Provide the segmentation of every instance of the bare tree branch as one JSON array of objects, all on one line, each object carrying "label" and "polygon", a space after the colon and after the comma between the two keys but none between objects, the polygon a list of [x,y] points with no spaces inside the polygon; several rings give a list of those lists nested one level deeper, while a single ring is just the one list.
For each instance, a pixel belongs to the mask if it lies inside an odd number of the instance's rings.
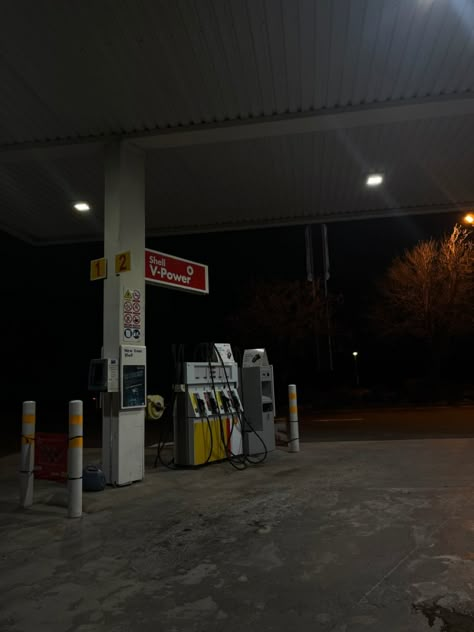
[{"label": "bare tree branch", "polygon": [[380,286],[380,299],[376,308],[375,317],[379,330],[386,335],[408,335],[424,339],[432,345],[444,345],[454,336],[471,332],[474,319],[474,254],[472,237],[468,230],[456,224],[451,234],[439,240],[423,241],[393,261]]}]

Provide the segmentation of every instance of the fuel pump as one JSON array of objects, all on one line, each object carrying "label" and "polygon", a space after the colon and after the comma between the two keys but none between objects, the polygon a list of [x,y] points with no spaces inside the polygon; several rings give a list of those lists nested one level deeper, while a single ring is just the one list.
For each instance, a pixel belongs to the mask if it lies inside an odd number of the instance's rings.
[{"label": "fuel pump", "polygon": [[176,403],[174,413],[174,464],[181,466],[196,466],[237,456],[243,455],[243,445],[241,419],[243,409],[238,390],[238,368],[235,362],[224,363],[208,361],[210,362],[186,362],[183,366],[183,383],[175,386]]}]

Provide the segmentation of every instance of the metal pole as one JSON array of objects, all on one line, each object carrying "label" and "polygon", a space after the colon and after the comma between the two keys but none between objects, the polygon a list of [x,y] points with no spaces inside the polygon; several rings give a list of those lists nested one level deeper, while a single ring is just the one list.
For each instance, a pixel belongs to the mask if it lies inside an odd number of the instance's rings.
[{"label": "metal pole", "polygon": [[333,362],[332,337],[331,336],[330,315],[328,295],[328,285],[327,283],[330,277],[330,270],[329,253],[327,229],[326,224],[322,224],[321,227],[322,241],[323,259],[324,273],[323,277],[324,281],[324,289],[326,313],[328,349],[328,358],[329,370],[333,371],[334,367]]},{"label": "metal pole", "polygon": [[357,360],[358,362],[358,357],[356,356],[354,356],[355,377],[356,381],[356,386],[359,386],[359,380],[358,365]]},{"label": "metal pole", "polygon": [[318,331],[315,308],[316,302],[315,276],[314,273],[314,262],[312,238],[312,226],[308,224],[305,228],[305,248],[306,260],[307,280],[311,283],[311,287],[313,304],[313,333],[315,342],[316,362],[318,371],[321,371],[321,360],[319,336]]},{"label": "metal pole", "polygon": [[290,452],[300,452],[299,439],[299,428],[298,417],[297,398],[296,385],[289,385],[288,388],[289,410],[289,443],[288,447]]},{"label": "metal pole", "polygon": [[36,401],[24,401],[22,407],[22,428],[21,447],[20,470],[20,506],[24,508],[29,507],[33,504],[34,484],[34,466],[35,444]]},{"label": "metal pole", "polygon": [[82,513],[82,481],[83,459],[83,402],[79,400],[74,400],[69,402],[69,435],[68,458],[68,518],[75,518],[81,517]]}]

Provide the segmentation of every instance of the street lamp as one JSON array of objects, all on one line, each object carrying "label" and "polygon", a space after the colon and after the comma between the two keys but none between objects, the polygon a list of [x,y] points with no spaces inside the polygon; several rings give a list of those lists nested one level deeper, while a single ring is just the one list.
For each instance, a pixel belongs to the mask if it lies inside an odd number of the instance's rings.
[{"label": "street lamp", "polygon": [[470,225],[474,224],[474,214],[469,213],[465,215],[463,219],[465,223],[470,224]]},{"label": "street lamp", "polygon": [[359,386],[359,379],[358,364],[357,360],[358,356],[358,351],[353,351],[352,353],[354,360],[354,369],[356,385]]}]

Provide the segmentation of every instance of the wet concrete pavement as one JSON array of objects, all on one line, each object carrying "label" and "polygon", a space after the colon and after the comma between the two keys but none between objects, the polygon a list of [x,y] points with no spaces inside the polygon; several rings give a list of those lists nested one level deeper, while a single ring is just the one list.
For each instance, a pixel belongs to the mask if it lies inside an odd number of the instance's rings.
[{"label": "wet concrete pavement", "polygon": [[[173,631],[300,631],[355,632],[368,631],[401,632],[474,630],[474,458],[474,438],[407,438],[403,440],[313,441],[309,433],[299,455],[276,450],[264,465],[237,472],[228,464],[213,465],[203,469],[174,471],[149,469],[145,481],[131,487],[84,495],[85,514],[81,520],[67,520],[57,486],[38,484],[37,503],[28,511],[17,510],[16,456],[0,459],[0,630],[7,632]],[[97,461],[100,453],[88,451],[88,461]],[[149,451],[148,462],[153,463],[153,451]]]}]

